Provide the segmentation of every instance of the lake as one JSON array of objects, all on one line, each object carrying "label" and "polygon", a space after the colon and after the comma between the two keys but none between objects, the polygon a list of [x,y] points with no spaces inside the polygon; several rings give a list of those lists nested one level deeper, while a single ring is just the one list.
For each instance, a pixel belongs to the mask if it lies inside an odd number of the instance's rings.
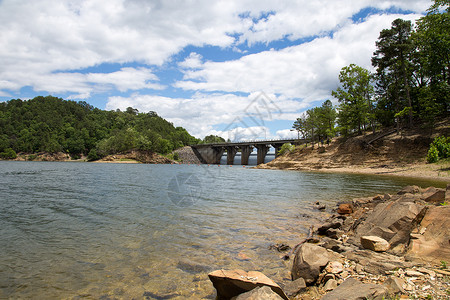
[{"label": "lake", "polygon": [[315,173],[254,169],[235,166],[112,164],[65,162],[0,162],[0,298],[28,298],[39,299],[62,298],[78,298],[213,299],[215,292],[206,274],[215,269],[231,269],[258,270],[277,282],[289,277],[287,263],[280,259],[281,254],[269,249],[270,244],[281,242],[295,244],[305,237],[310,225],[317,224],[321,214],[312,207],[317,200],[332,209],[338,201],[388,192],[394,192],[409,184],[442,186],[443,183],[392,177]]}]

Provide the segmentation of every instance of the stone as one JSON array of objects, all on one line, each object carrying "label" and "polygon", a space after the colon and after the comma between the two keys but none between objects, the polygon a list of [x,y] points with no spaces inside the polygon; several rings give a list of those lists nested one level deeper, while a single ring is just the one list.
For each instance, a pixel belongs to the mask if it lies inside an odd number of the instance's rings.
[{"label": "stone", "polygon": [[424,274],[420,272],[414,270],[408,269],[405,272],[406,276],[413,277],[417,277],[424,276]]},{"label": "stone", "polygon": [[423,194],[422,197],[424,200],[425,201],[431,203],[441,203],[445,201],[446,191],[446,190],[433,187],[430,187],[426,189]]},{"label": "stone", "polygon": [[349,300],[372,299],[381,299],[387,295],[387,288],[383,286],[375,284],[364,284],[353,278],[347,278],[343,283],[333,290],[322,297],[321,300]]},{"label": "stone", "polygon": [[427,208],[423,205],[417,203],[405,201],[391,201],[387,202],[383,202],[376,205],[372,213],[367,216],[367,219],[364,220],[356,226],[354,243],[360,243],[359,238],[362,236],[374,236],[383,231],[382,237],[390,244],[391,252],[394,252],[394,249],[399,249],[396,251],[403,251],[406,245],[409,243],[411,230],[419,224],[426,212]]},{"label": "stone", "polygon": [[406,254],[409,257],[418,259],[435,264],[439,265],[441,260],[450,261],[450,228],[449,224],[450,216],[450,206],[446,205],[447,206],[430,206],[420,224],[421,228],[426,228],[425,232],[421,235],[415,235],[416,239],[411,239],[409,248]]},{"label": "stone", "polygon": [[415,186],[407,186],[402,189],[402,190],[397,193],[399,195],[403,195],[408,193],[411,194],[415,194],[420,192],[420,187],[413,185]]},{"label": "stone", "polygon": [[280,287],[273,281],[262,273],[255,271],[251,271],[247,272],[239,269],[233,270],[217,270],[208,274],[209,279],[210,279],[217,291],[217,300],[223,300],[231,298],[252,290],[257,287],[267,286],[283,299],[288,300],[288,298]]},{"label": "stone", "polygon": [[338,214],[343,215],[349,214],[353,213],[353,205],[349,203],[342,203],[344,204],[340,204],[337,211]]},{"label": "stone", "polygon": [[328,252],[325,248],[315,245],[308,243],[304,243],[300,248],[295,255],[291,271],[291,275],[293,280],[300,278],[304,279],[307,285],[311,285],[315,283],[318,277],[322,270],[327,264],[329,260],[329,256]]},{"label": "stone", "polygon": [[330,229],[336,229],[342,227],[343,223],[343,222],[339,220],[340,221],[328,222],[319,227],[318,230],[317,230],[320,235],[326,235],[327,231]]},{"label": "stone", "polygon": [[388,242],[384,239],[376,236],[361,236],[360,238],[361,244],[364,248],[378,252],[383,252],[388,250],[390,246]]},{"label": "stone", "polygon": [[405,281],[402,279],[398,277],[394,276],[390,276],[384,283],[384,285],[387,289],[388,293],[391,294],[405,293],[404,288],[403,290],[403,285],[405,285]]},{"label": "stone", "polygon": [[329,280],[325,283],[325,284],[323,288],[326,292],[333,290],[336,288],[337,288],[338,284],[336,280],[335,279],[331,279]]},{"label": "stone", "polygon": [[325,271],[332,274],[336,274],[341,273],[344,269],[344,268],[343,264],[337,261],[332,261],[330,262],[329,262],[325,269]]},{"label": "stone", "polygon": [[257,287],[248,292],[239,295],[231,298],[231,300],[280,300],[284,299],[282,298],[269,287],[268,286],[265,286],[261,287]]},{"label": "stone", "polygon": [[306,283],[304,279],[302,278],[301,278],[296,279],[296,280],[288,282],[284,287],[284,291],[288,297],[293,297],[302,292],[306,290]]},{"label": "stone", "polygon": [[400,268],[409,268],[414,265],[410,262],[406,262],[404,258],[384,252],[376,252],[369,250],[354,250],[356,251],[346,252],[342,254],[349,260],[355,261],[357,263],[356,268],[357,273],[361,273],[361,269],[360,264],[363,268],[363,271],[369,273],[376,275],[384,275],[386,271],[391,271]]},{"label": "stone", "polygon": [[185,272],[192,274],[203,273],[209,272],[212,268],[208,265],[201,264],[187,259],[182,259],[184,260],[180,260],[177,264],[177,267]]}]

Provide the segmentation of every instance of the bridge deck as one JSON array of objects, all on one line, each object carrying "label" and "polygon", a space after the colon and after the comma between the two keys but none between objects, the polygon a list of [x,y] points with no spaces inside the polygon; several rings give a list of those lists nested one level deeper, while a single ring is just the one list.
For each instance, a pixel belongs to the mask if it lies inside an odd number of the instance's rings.
[{"label": "bridge deck", "polygon": [[235,142],[215,143],[191,145],[191,147],[199,148],[208,147],[224,147],[237,146],[237,147],[241,146],[262,145],[280,144],[291,143],[300,143],[304,142],[304,139],[284,139],[282,140],[255,140],[253,141]]}]

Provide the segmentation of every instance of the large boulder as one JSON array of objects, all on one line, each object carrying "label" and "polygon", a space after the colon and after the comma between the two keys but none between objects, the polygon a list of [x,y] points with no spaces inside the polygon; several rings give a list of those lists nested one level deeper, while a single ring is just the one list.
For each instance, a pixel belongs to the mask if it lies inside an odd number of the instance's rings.
[{"label": "large boulder", "polygon": [[375,284],[364,284],[353,278],[348,278],[339,286],[332,291],[322,297],[321,300],[351,300],[374,299],[382,299],[387,293],[387,288],[383,286]]},{"label": "large boulder", "polygon": [[352,240],[356,244],[360,244],[360,236],[378,236],[389,242],[392,252],[397,253],[402,253],[406,250],[406,246],[409,242],[411,231],[422,219],[426,211],[425,205],[407,201],[407,199],[400,199],[394,202],[391,201],[378,204],[374,209],[372,213],[368,215],[367,219],[358,225],[355,232],[355,239]]},{"label": "large boulder", "polygon": [[[217,291],[217,300],[228,300],[234,297],[252,290],[257,287],[267,286],[271,289],[283,299],[288,300],[288,298],[281,289],[280,286],[260,272],[252,271],[247,272],[242,270],[237,269],[235,270],[217,270],[208,274],[209,278],[213,284]],[[253,300],[258,298],[249,298]]]},{"label": "large boulder", "polygon": [[320,274],[322,270],[328,263],[330,259],[329,252],[325,248],[312,244],[308,243],[304,243],[297,252],[294,258],[291,273],[292,279],[295,280],[299,278],[303,278],[307,285],[311,285],[315,283]]},{"label": "large boulder", "polygon": [[442,261],[450,261],[450,228],[449,224],[450,216],[450,206],[446,205],[447,206],[431,206],[427,211],[420,225],[419,233],[413,234],[407,254],[408,256],[439,264]]}]

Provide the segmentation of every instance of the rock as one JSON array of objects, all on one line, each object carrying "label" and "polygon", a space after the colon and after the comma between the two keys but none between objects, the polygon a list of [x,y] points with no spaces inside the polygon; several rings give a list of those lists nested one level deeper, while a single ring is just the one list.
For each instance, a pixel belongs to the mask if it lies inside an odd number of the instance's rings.
[{"label": "rock", "polygon": [[424,201],[432,203],[441,203],[445,201],[446,191],[446,190],[433,187],[430,187],[426,189],[423,194],[422,197],[424,200]]},{"label": "rock", "polygon": [[358,243],[361,236],[376,236],[378,233],[383,232],[382,236],[391,246],[391,252],[397,251],[396,253],[404,251],[410,239],[410,234],[412,230],[422,219],[425,214],[427,208],[423,205],[417,203],[401,201],[390,201],[377,204],[372,213],[368,215],[366,220],[361,222],[356,228],[354,243]]},{"label": "rock", "polygon": [[239,295],[231,298],[231,300],[280,300],[284,299],[282,298],[269,287],[268,286],[265,286],[261,287],[257,287],[248,292]]},{"label": "rock", "polygon": [[293,280],[300,278],[304,278],[307,285],[311,285],[315,283],[321,271],[327,264],[329,260],[329,256],[328,251],[324,248],[308,243],[304,243],[300,248],[295,255],[292,267],[291,274]]},{"label": "rock", "polygon": [[430,206],[420,224],[421,228],[426,228],[422,235],[416,235],[416,238],[411,240],[407,254],[408,257],[419,259],[439,265],[441,260],[450,261],[450,227],[448,223],[450,219],[450,206]]},{"label": "rock", "polygon": [[209,279],[210,279],[217,291],[217,299],[220,300],[230,299],[231,298],[252,290],[257,287],[267,286],[271,289],[283,299],[288,300],[287,296],[277,284],[260,272],[252,271],[247,272],[242,270],[237,269],[235,270],[217,270],[208,274]]},{"label": "rock", "polygon": [[193,274],[202,273],[211,271],[212,268],[208,265],[204,265],[187,259],[183,259],[178,262],[177,267],[178,268],[188,273]]},{"label": "rock", "polygon": [[331,279],[327,281],[323,288],[326,292],[336,289],[338,285],[337,281],[335,279]]},{"label": "rock", "polygon": [[321,300],[349,300],[372,299],[382,299],[387,293],[386,287],[380,285],[374,284],[364,284],[353,278],[348,278],[339,286],[332,291],[322,297]]},{"label": "rock", "polygon": [[349,260],[355,261],[357,263],[356,268],[357,273],[361,273],[360,265],[362,266],[364,271],[376,275],[384,275],[385,272],[400,268],[409,268],[414,265],[410,262],[406,262],[404,258],[400,257],[384,252],[376,252],[369,250],[354,250],[356,251],[346,252],[342,254]]},{"label": "rock", "polygon": [[387,289],[388,293],[391,294],[405,293],[404,288],[403,290],[403,285],[405,285],[405,281],[402,279],[395,276],[390,276],[384,283],[384,285]]},{"label": "rock", "polygon": [[415,186],[407,186],[397,193],[399,195],[403,195],[408,193],[411,194],[415,194],[420,192],[420,187],[413,185]]},{"label": "rock", "polygon": [[325,269],[325,271],[329,273],[336,274],[341,273],[344,269],[344,268],[343,264],[337,261],[332,261],[330,262],[329,262]]},{"label": "rock", "polygon": [[369,249],[378,252],[383,252],[388,250],[390,246],[388,242],[382,238],[375,236],[361,236],[360,240],[362,245],[365,249]]},{"label": "rock", "polygon": [[319,227],[318,230],[317,230],[320,235],[326,235],[326,234],[329,229],[336,229],[342,227],[343,223],[341,220],[337,220],[339,221],[329,222],[328,222]]},{"label": "rock", "polygon": [[302,278],[298,278],[298,279],[288,282],[284,287],[284,291],[288,297],[293,297],[302,292],[306,289],[306,284],[304,279]]},{"label": "rock", "polygon": [[340,204],[337,211],[338,214],[344,215],[353,213],[353,205],[349,203],[342,203],[344,204]]},{"label": "rock", "polygon": [[420,272],[413,270],[409,269],[405,271],[406,276],[413,277],[417,277],[424,276],[424,274]]},{"label": "rock", "polygon": [[283,243],[276,243],[278,244],[273,244],[269,246],[269,250],[277,250],[279,252],[284,252],[289,250],[292,248],[288,245]]}]

